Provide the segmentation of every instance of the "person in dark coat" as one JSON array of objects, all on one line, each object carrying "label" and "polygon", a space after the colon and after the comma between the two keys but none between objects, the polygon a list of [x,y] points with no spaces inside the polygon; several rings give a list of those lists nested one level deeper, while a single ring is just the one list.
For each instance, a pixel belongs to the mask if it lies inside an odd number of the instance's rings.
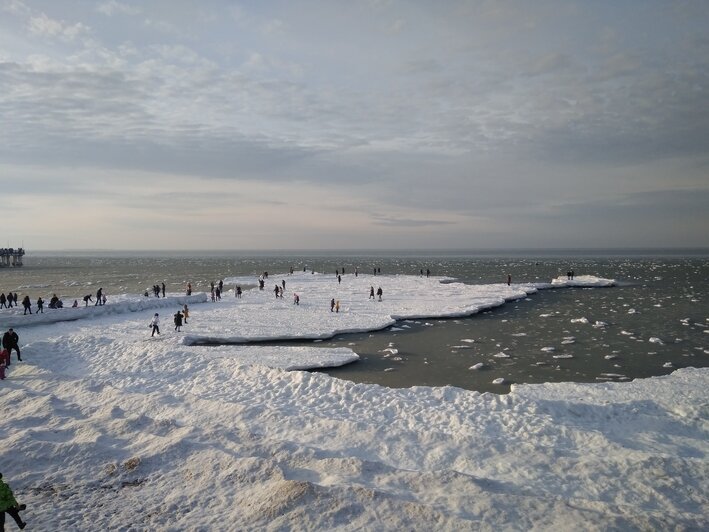
[{"label": "person in dark coat", "polygon": [[161,287],[162,293],[162,297],[165,298],[166,296],[166,286],[164,282],[162,282]]},{"label": "person in dark coat", "polygon": [[18,504],[8,484],[2,480],[2,473],[0,473],[0,530],[4,531],[5,513],[9,514],[13,518],[20,529],[24,529],[27,523],[24,522],[19,515],[19,511],[24,510],[27,506],[23,504]]},{"label": "person in dark coat", "polygon": [[93,302],[93,300],[90,294],[86,295],[83,298],[86,307],[88,306],[88,302]]},{"label": "person in dark coat", "polygon": [[379,301],[383,301],[382,300],[383,291],[381,287],[378,287],[377,292],[377,294]]},{"label": "person in dark coat", "polygon": [[24,314],[25,316],[29,310],[30,315],[31,313],[32,315],[31,307],[31,303],[30,299],[28,295],[27,295],[23,298],[22,302],[24,309]]},{"label": "person in dark coat", "polygon": [[0,308],[6,308],[6,304],[7,300],[5,295],[4,293],[0,293]]},{"label": "person in dark coat", "polygon": [[102,305],[102,288],[99,288],[96,293],[96,299],[95,306]]},{"label": "person in dark coat", "polygon": [[179,310],[174,316],[175,331],[180,332],[181,332],[181,328],[183,321],[183,315]]},{"label": "person in dark coat", "polygon": [[374,289],[372,285],[370,288],[369,300],[370,299],[374,299],[375,297],[374,293]]},{"label": "person in dark coat", "polygon": [[37,313],[43,313],[43,306],[44,302],[40,295],[37,301]]},{"label": "person in dark coat", "polygon": [[[19,338],[16,332],[10,327],[7,332],[3,335],[2,342],[2,347],[7,350],[10,355],[13,349],[17,352],[18,361],[22,361],[19,347],[18,342],[19,342]],[[9,362],[9,357],[8,360],[8,365],[10,365]]]}]

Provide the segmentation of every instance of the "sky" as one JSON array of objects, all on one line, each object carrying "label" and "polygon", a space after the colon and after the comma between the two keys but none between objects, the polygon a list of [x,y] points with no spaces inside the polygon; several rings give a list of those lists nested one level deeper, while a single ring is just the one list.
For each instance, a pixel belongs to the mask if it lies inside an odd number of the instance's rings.
[{"label": "sky", "polygon": [[704,0],[534,0],[407,0],[293,1],[159,0],[0,0],[0,245],[33,249],[201,250],[278,249],[453,249],[709,247],[709,4]]}]

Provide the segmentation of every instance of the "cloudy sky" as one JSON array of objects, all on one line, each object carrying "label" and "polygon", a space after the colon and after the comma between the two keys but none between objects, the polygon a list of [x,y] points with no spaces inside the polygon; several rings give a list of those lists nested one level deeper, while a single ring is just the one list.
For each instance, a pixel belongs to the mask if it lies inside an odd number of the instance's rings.
[{"label": "cloudy sky", "polygon": [[704,0],[517,0],[313,0],[283,1],[171,0],[0,0],[0,246],[24,244],[27,249],[323,249],[645,247],[709,246],[709,4]]}]

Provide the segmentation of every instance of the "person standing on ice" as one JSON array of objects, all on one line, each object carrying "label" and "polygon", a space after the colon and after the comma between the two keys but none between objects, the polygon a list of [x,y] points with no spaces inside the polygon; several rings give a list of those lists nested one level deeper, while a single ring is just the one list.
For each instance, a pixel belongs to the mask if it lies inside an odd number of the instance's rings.
[{"label": "person standing on ice", "polygon": [[180,332],[181,332],[181,328],[183,320],[183,316],[181,312],[178,309],[178,311],[174,316],[175,331]]},{"label": "person standing on ice", "polygon": [[507,285],[510,286],[511,284],[511,276],[512,275],[508,274],[507,281]]},{"label": "person standing on ice", "polygon": [[31,313],[32,315],[31,307],[31,303],[30,299],[28,295],[27,295],[23,298],[22,302],[24,309],[24,314],[25,316],[29,310],[30,315]]},{"label": "person standing on ice", "polygon": [[279,298],[280,287],[277,283],[274,288],[275,297],[278,298]]},{"label": "person standing on ice", "polygon": [[335,312],[338,313],[339,313],[340,305],[339,299],[338,301],[337,299],[335,306]]},{"label": "person standing on ice", "polygon": [[186,304],[184,304],[182,313],[184,318],[184,322],[186,326],[188,323],[189,312],[188,305]]},{"label": "person standing on ice", "polygon": [[18,504],[8,484],[2,480],[2,473],[0,473],[0,531],[4,531],[5,517],[5,513],[9,514],[14,520],[19,528],[22,529],[26,528],[27,523],[22,520],[18,512],[25,509],[26,505],[22,504]]},{"label": "person standing on ice", "polygon": [[44,301],[40,296],[37,301],[37,313],[43,313],[43,307]]},{"label": "person standing on ice", "polygon": [[6,308],[6,297],[4,293],[0,293],[0,308]]},{"label": "person standing on ice", "polygon": [[370,299],[374,299],[375,297],[374,293],[374,289],[372,285],[370,288],[369,300]]},{"label": "person standing on ice", "polygon": [[187,296],[191,296],[192,291],[192,287],[190,282],[188,282],[187,287],[186,294]]},{"label": "person standing on ice", "polygon": [[335,300],[336,299],[332,298],[330,304],[330,309],[332,313],[334,310],[335,304]]},{"label": "person standing on ice", "polygon": [[98,306],[102,304],[102,288],[99,288],[96,293],[96,299],[95,306]]},{"label": "person standing on ice", "polygon": [[383,301],[382,300],[383,291],[381,287],[378,287],[377,294],[379,301]]},{"label": "person standing on ice", "polygon": [[159,324],[159,314],[155,313],[149,325],[152,329],[151,338],[155,335],[156,331],[158,335],[160,335]]},{"label": "person standing on ice", "polygon": [[16,351],[17,355],[18,361],[22,361],[19,346],[19,337],[16,332],[14,332],[13,328],[9,328],[7,332],[3,335],[2,342],[2,347],[8,351],[7,365],[10,365],[10,356],[13,349]]},{"label": "person standing on ice", "polygon": [[294,303],[295,305],[299,305],[299,303],[300,299],[298,294],[296,293],[294,293]]}]

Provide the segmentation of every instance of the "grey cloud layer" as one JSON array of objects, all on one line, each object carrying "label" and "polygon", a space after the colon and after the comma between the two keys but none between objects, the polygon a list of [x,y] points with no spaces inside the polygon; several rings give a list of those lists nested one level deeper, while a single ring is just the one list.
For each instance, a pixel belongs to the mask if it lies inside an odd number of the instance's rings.
[{"label": "grey cloud layer", "polygon": [[[400,209],[425,209],[474,217],[511,211],[530,216],[548,206],[576,201],[603,216],[602,203],[612,196],[697,187],[707,175],[701,164],[709,158],[709,40],[705,36],[709,12],[697,2],[604,5],[581,2],[405,2],[253,4],[214,1],[199,3],[105,1],[89,12],[82,2],[5,1],[2,6],[0,49],[0,162],[17,165],[74,166],[283,183],[294,181],[328,187],[349,187],[354,197],[372,197]],[[382,215],[371,219],[385,226],[448,225],[450,221],[424,213],[419,217]],[[637,166],[637,178],[618,180],[630,164]],[[679,160],[676,172],[668,168],[667,160]],[[707,242],[697,231],[694,240]]]}]

